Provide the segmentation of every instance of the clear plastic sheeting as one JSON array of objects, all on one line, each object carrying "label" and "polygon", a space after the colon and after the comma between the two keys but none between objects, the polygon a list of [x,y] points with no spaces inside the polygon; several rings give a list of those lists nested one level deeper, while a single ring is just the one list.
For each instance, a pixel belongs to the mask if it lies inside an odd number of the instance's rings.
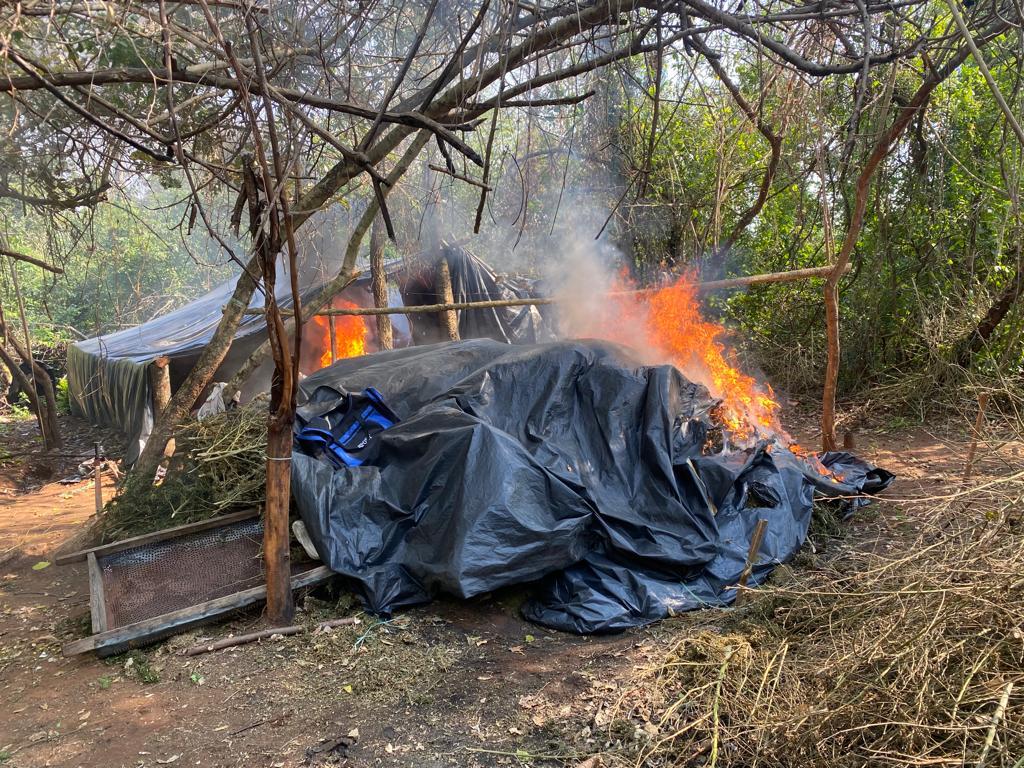
[{"label": "clear plastic sheeting", "polygon": [[757,520],[769,521],[750,584],[760,583],[777,564],[792,558],[806,538],[815,493],[844,497],[881,491],[893,476],[847,454],[825,455],[837,475],[822,475],[814,465],[769,442],[721,454],[705,455],[714,403],[704,388],[689,381],[671,366],[639,366],[624,349],[601,342],[563,342],[510,346],[487,339],[395,350],[340,362],[309,377],[300,385],[307,401],[299,414],[321,412],[343,393],[376,388],[402,421],[378,435],[364,451],[362,466],[340,468],[295,451],[292,489],[299,512],[323,561],[357,587],[369,610],[380,614],[427,601],[439,593],[467,598],[514,584],[535,583],[534,597],[524,607],[524,615],[540,624],[577,633],[607,632],[652,622],[678,611],[731,603]]}]

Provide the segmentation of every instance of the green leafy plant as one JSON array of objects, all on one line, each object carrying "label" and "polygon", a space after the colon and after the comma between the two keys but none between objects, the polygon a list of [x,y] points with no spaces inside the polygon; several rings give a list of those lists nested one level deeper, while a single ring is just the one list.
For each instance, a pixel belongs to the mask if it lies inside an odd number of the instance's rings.
[{"label": "green leafy plant", "polygon": [[55,390],[55,395],[58,411],[66,414],[70,413],[70,402],[68,378],[66,375],[58,379]]}]

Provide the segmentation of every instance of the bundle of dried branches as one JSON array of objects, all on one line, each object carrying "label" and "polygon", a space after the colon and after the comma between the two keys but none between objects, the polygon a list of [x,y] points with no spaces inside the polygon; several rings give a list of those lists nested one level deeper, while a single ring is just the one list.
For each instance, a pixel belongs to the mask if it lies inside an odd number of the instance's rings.
[{"label": "bundle of dried branches", "polygon": [[[821,569],[787,572],[786,582],[757,590],[742,610],[728,620],[725,634],[702,632],[679,640],[633,680],[610,714],[607,762],[616,765],[824,766],[903,765],[1019,765],[1024,749],[1024,551],[1021,538],[1024,471],[941,497],[914,501],[936,525],[909,539],[903,551],[851,551]],[[642,737],[615,740],[625,726]]]},{"label": "bundle of dried branches", "polygon": [[267,430],[266,405],[261,402],[199,421],[190,421],[180,427],[175,437],[178,450],[160,485],[140,481],[139,475],[129,473],[120,494],[108,503],[97,525],[103,539],[109,541],[197,521],[238,510],[262,506],[265,498]]}]

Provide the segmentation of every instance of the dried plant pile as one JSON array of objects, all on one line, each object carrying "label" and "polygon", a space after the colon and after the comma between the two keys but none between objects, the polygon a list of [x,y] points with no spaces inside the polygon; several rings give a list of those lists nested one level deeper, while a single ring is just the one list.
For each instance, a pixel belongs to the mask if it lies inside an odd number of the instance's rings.
[{"label": "dried plant pile", "polygon": [[109,503],[97,524],[104,541],[112,541],[147,532],[199,521],[241,509],[262,506],[265,497],[267,428],[266,403],[254,403],[240,409],[183,425],[175,435],[177,450],[162,482],[155,486],[130,472],[119,495]]},{"label": "dried plant pile", "polygon": [[[724,635],[705,631],[679,640],[637,677],[611,711],[606,743],[616,745],[605,756],[607,764],[646,766],[707,765],[727,766],[1024,765],[1024,502],[1024,472],[966,494],[927,502],[935,529],[909,539],[898,555],[849,553],[822,570],[787,571],[787,583],[758,589],[727,621]],[[621,738],[624,732],[639,734],[640,738]]]}]

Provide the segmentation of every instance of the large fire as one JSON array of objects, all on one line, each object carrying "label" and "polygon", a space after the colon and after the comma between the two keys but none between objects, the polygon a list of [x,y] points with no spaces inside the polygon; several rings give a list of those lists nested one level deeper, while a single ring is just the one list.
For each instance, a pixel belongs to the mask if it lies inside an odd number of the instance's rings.
[{"label": "large fire", "polygon": [[597,316],[591,318],[585,333],[638,349],[655,360],[672,363],[692,379],[706,386],[713,397],[721,401],[717,414],[734,439],[742,441],[759,435],[785,437],[778,419],[780,406],[769,386],[760,384],[752,377],[739,370],[735,351],[724,342],[727,332],[723,326],[706,320],[701,315],[696,284],[691,277],[685,275],[672,284],[645,291],[635,291],[635,287],[625,276],[620,276]]},{"label": "large fire", "polygon": [[[333,338],[331,332],[332,318],[318,315],[313,317],[311,324],[316,328],[319,334],[320,347],[323,351],[319,360],[319,367],[324,368],[341,359],[359,356],[366,354],[366,345],[367,327],[362,317],[349,315],[333,316]],[[357,304],[347,301],[339,300],[334,303],[334,308],[356,308]]]}]

